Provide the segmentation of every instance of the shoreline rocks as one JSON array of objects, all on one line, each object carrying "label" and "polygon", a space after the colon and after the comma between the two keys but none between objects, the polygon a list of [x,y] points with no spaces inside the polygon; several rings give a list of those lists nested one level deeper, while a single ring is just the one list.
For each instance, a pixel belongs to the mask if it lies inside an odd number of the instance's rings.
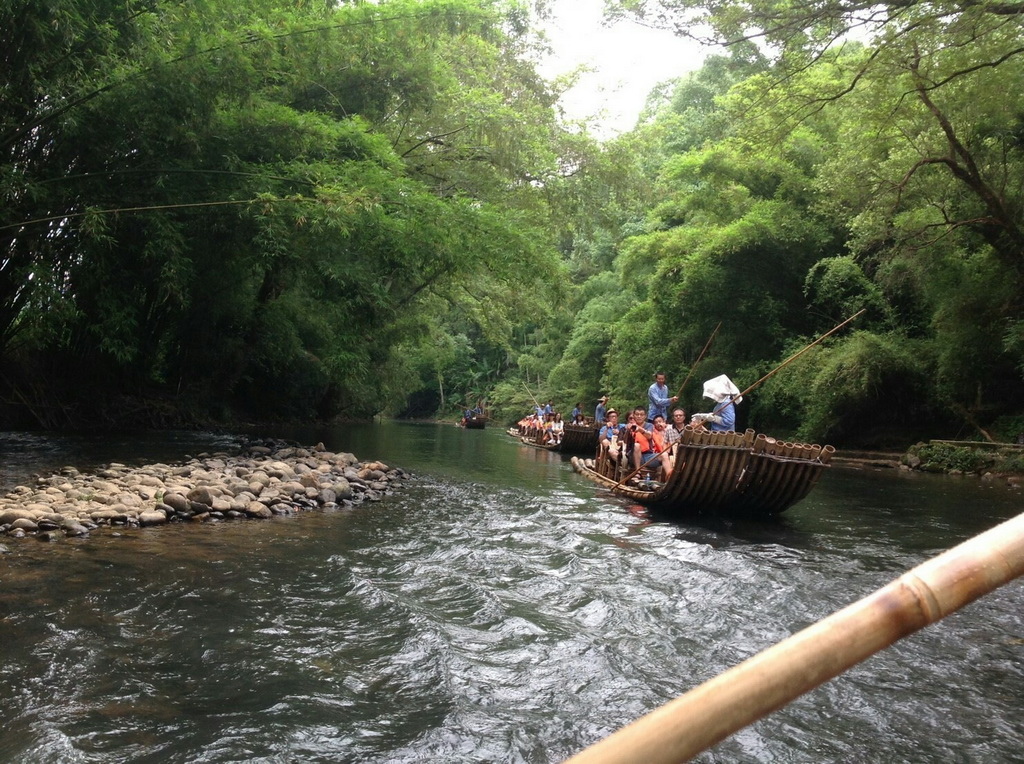
[{"label": "shoreline rocks", "polygon": [[381,500],[395,482],[409,477],[408,473],[377,461],[361,463],[353,454],[328,452],[321,443],[307,448],[274,441],[249,444],[235,457],[224,452],[202,454],[181,465],[153,464],[132,468],[116,462],[90,476],[68,466],[51,476],[38,478],[34,487],[21,485],[0,497],[0,534],[12,538],[32,537],[52,542],[63,537],[83,537],[101,527],[151,527],[173,522],[215,522],[239,519],[263,519],[315,509],[343,509]]}]

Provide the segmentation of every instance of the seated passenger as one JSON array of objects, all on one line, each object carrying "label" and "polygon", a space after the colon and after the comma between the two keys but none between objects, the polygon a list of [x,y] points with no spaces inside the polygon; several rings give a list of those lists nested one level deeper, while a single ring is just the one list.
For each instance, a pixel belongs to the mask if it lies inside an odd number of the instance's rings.
[{"label": "seated passenger", "polygon": [[669,446],[679,441],[687,422],[685,409],[677,408],[672,411],[672,421],[665,429],[665,437],[666,441]]},{"label": "seated passenger", "polygon": [[628,432],[630,449],[629,457],[634,470],[639,469],[642,464],[650,460],[653,451],[650,436],[650,432],[645,426],[647,413],[645,407],[636,407],[631,414],[631,422],[628,426]]},{"label": "seated passenger", "polygon": [[613,408],[605,412],[606,422],[599,431],[598,438],[602,453],[606,453],[615,463],[624,455],[624,444],[625,426],[618,423],[618,412]]},{"label": "seated passenger", "polygon": [[674,461],[674,451],[667,437],[668,433],[672,428],[667,428],[665,420],[661,415],[656,415],[653,422],[653,429],[651,436],[654,454],[660,462],[660,474],[657,479],[667,481],[672,474]]},{"label": "seated passenger", "polygon": [[560,443],[564,432],[564,422],[563,422],[561,413],[555,413],[553,419],[551,429],[551,442],[556,445]]},{"label": "seated passenger", "polygon": [[541,438],[538,440],[542,443],[546,444],[551,443],[554,418],[554,414],[546,414],[541,426],[542,430]]}]

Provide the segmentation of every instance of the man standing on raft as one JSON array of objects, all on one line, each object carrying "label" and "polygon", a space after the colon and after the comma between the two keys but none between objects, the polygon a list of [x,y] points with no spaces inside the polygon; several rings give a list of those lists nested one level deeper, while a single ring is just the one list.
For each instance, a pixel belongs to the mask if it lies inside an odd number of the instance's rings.
[{"label": "man standing on raft", "polygon": [[648,388],[648,395],[649,403],[646,420],[649,430],[653,428],[653,419],[659,415],[668,420],[668,407],[678,401],[678,396],[670,396],[666,383],[666,377],[663,372],[659,372],[654,375],[655,382]]}]

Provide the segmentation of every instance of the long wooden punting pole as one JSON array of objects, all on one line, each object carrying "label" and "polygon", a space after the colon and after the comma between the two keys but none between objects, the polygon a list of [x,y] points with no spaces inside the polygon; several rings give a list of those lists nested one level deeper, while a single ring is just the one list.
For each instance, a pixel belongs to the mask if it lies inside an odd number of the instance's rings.
[{"label": "long wooden punting pole", "polygon": [[743,391],[721,403],[716,406],[712,413],[715,414],[721,410],[730,403],[746,395],[776,373],[807,351],[857,318],[867,310],[862,309],[830,330],[802,349],[792,355],[774,369],[755,382]]},{"label": "long wooden punting pole", "polygon": [[572,764],[665,764],[686,761],[743,727],[777,709],[893,643],[1024,574],[1024,513],[918,566],[872,594],[762,652],[638,720],[568,760]]},{"label": "long wooden punting pole", "polygon": [[527,391],[530,396],[533,400],[535,404],[538,408],[542,408],[530,389],[526,383],[526,382],[521,380],[524,387]]},{"label": "long wooden punting pole", "polygon": [[719,322],[707,341],[700,354],[691,366],[687,375],[680,387],[677,397],[681,398],[686,385],[688,382],[697,366],[703,358],[710,346],[721,326],[721,322]]}]

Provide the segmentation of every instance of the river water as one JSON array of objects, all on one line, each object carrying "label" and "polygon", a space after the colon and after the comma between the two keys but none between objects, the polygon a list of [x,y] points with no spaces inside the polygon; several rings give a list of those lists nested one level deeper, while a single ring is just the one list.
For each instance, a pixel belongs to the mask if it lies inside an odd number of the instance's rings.
[{"label": "river water", "polygon": [[[381,503],[346,511],[312,512],[269,520],[96,532],[88,539],[49,543],[7,539],[0,560],[0,762],[556,762],[794,632],[869,593],[923,560],[1023,510],[1020,491],[971,479],[832,468],[808,498],[775,523],[695,523],[655,519],[573,474],[565,457],[523,446],[497,430],[465,431],[449,425],[380,423],[271,433],[403,467],[415,475]],[[1017,762],[1024,754],[1024,587],[1018,580],[881,653],[697,757],[702,762]],[[211,433],[65,439],[0,433],[3,489],[32,472],[110,462],[170,461],[232,444],[232,438]]]}]

